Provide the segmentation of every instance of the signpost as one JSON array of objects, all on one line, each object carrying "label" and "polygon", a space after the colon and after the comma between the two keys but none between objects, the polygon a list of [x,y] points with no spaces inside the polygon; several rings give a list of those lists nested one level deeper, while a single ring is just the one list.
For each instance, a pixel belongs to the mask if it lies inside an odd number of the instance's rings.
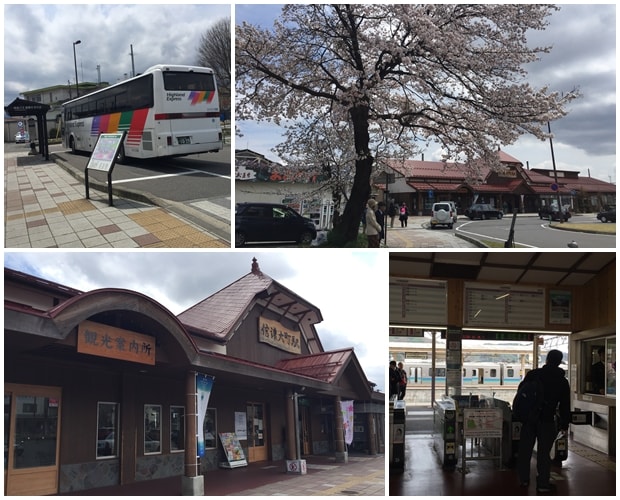
[{"label": "signpost", "polygon": [[94,170],[101,171],[107,173],[108,183],[108,193],[109,205],[113,206],[111,177],[118,153],[123,143],[126,133],[124,130],[122,133],[100,134],[93,152],[85,169],[85,181],[86,199],[89,199],[89,183],[88,170]]}]

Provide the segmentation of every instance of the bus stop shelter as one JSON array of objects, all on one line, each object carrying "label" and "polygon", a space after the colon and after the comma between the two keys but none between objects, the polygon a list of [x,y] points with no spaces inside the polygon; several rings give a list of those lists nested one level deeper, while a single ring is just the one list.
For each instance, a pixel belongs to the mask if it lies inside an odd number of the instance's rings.
[{"label": "bus stop shelter", "polygon": [[39,152],[44,156],[46,160],[49,160],[49,150],[46,115],[50,108],[48,105],[32,101],[16,98],[12,103],[5,107],[5,112],[12,117],[24,117],[35,116],[37,120],[37,125],[39,148]]}]

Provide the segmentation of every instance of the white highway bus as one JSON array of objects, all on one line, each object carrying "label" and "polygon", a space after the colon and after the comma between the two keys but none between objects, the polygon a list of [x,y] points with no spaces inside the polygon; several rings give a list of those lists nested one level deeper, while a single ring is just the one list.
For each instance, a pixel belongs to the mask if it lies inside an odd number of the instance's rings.
[{"label": "white highway bus", "polygon": [[157,65],[149,68],[143,74],[70,101],[63,105],[64,131],[64,146],[75,151],[92,152],[101,133],[113,133],[127,131],[124,144],[119,155],[119,162],[126,157],[145,158],[186,155],[207,152],[216,152],[222,148],[222,132],[220,120],[219,98],[213,69],[179,65]]}]

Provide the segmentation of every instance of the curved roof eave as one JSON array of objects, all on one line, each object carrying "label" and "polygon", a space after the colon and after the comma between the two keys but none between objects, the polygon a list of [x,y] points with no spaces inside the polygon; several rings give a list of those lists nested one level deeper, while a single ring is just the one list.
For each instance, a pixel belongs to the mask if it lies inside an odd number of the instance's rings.
[{"label": "curved roof eave", "polygon": [[65,336],[80,323],[96,314],[115,310],[136,312],[147,316],[159,323],[174,337],[183,350],[189,362],[194,360],[197,354],[197,347],[177,317],[165,307],[156,301],[138,292],[124,289],[106,288],[83,293],[68,300],[51,309],[47,313],[62,335]]}]

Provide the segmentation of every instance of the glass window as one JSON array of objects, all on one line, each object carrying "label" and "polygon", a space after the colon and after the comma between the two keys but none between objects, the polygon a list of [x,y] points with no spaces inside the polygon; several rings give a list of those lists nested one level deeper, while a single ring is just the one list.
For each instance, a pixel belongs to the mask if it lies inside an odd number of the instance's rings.
[{"label": "glass window", "polygon": [[171,406],[170,411],[170,450],[175,451],[184,450],[184,441],[185,437],[184,428],[184,424],[185,408],[182,406]]},{"label": "glass window", "polygon": [[491,368],[490,371],[490,376],[495,378],[496,376],[497,378],[497,369],[495,368]]},{"label": "glass window", "polygon": [[581,372],[579,381],[581,390],[587,393],[610,396],[615,396],[616,346],[615,348],[616,341],[615,337],[609,337],[590,340],[582,342],[582,365],[584,368]]},{"label": "glass window", "polygon": [[116,457],[118,454],[118,413],[119,403],[99,402],[98,405],[97,430],[97,448],[96,457],[101,458]]},{"label": "glass window", "polygon": [[210,408],[206,410],[206,414],[203,427],[205,448],[217,448],[217,436],[216,413],[216,409]]},{"label": "glass window", "polygon": [[611,338],[607,339],[606,358],[606,367],[607,371],[606,376],[606,388],[605,393],[609,396],[615,396],[616,394],[616,337]]},{"label": "glass window", "polygon": [[144,405],[144,454],[148,454],[161,453],[161,405]]},{"label": "glass window", "polygon": [[164,88],[169,91],[210,91],[215,90],[215,81],[212,74],[196,72],[181,72],[168,71],[163,72]]},{"label": "glass window", "polygon": [[55,398],[50,398],[43,396],[24,396],[18,395],[15,400],[16,409],[15,428],[14,469],[56,465],[56,449],[59,400]]}]

